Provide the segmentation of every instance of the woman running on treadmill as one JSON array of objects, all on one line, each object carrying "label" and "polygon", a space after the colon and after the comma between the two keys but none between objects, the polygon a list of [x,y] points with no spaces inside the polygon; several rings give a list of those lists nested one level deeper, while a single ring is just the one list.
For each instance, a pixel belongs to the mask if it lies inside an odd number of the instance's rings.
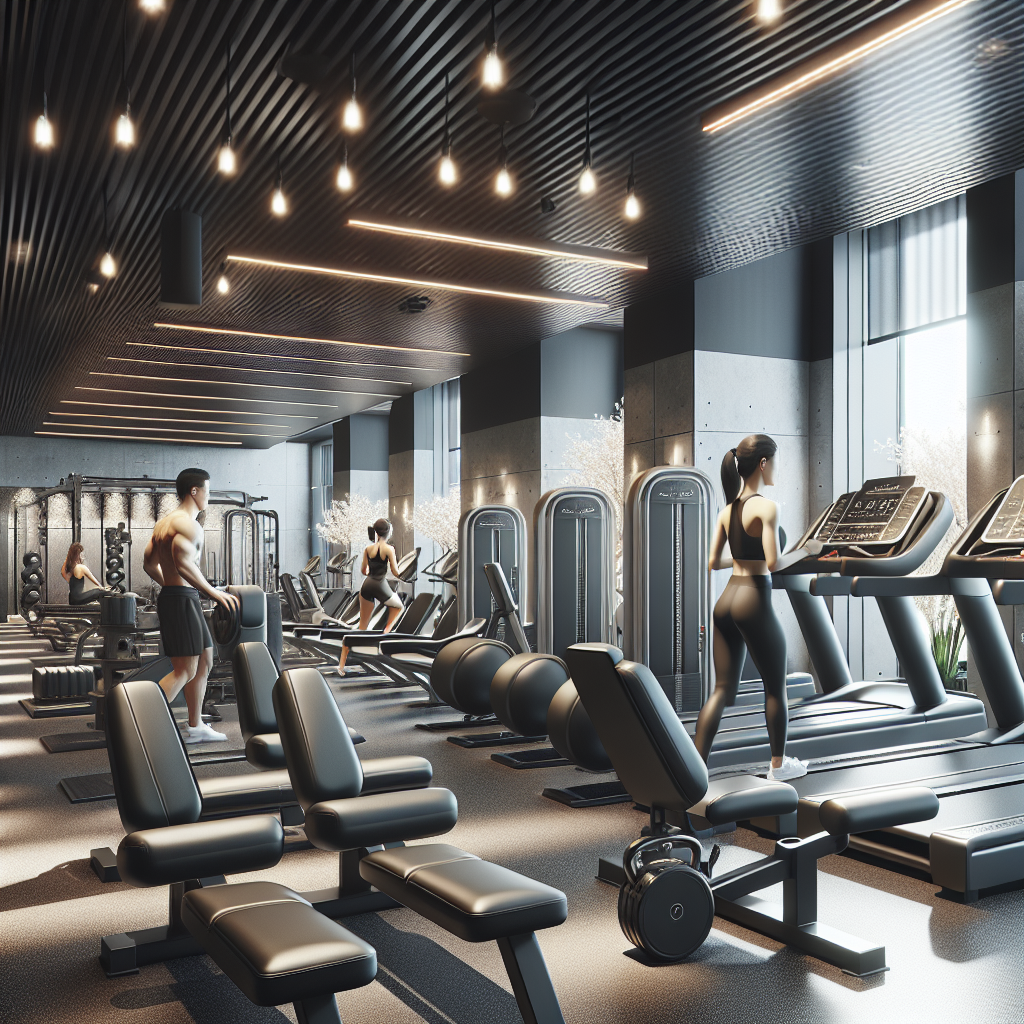
[{"label": "woman running on treadmill", "polygon": [[[69,583],[69,605],[79,605],[94,602],[102,595],[109,592],[91,572],[85,563],[83,558],[84,546],[79,542],[75,542],[70,545],[64,564],[61,569],[61,575]],[[86,578],[95,585],[93,589],[86,590]]]},{"label": "woman running on treadmill", "polygon": [[[383,632],[390,632],[403,606],[400,597],[392,591],[385,578],[389,567],[396,578],[399,573],[394,548],[386,542],[391,530],[391,524],[385,519],[381,518],[368,528],[368,535],[371,543],[364,549],[360,571],[366,577],[360,589],[360,617],[359,630],[365,632],[377,601],[389,608],[387,619]],[[343,675],[349,651],[348,646],[342,646],[338,669]]]},{"label": "woman running on treadmill", "polygon": [[[720,474],[727,504],[717,519],[709,561],[709,571],[731,567],[734,572],[714,609],[713,655],[717,687],[702,708],[697,721],[695,745],[706,763],[725,707],[735,704],[745,652],[749,653],[760,674],[765,692],[765,713],[771,756],[768,780],[793,779],[807,774],[806,763],[785,755],[788,724],[787,687],[787,651],[785,635],[772,606],[772,573],[820,551],[821,544],[816,540],[783,556],[779,536],[778,505],[759,493],[760,488],[775,485],[777,443],[766,435],[753,433],[725,454]],[[726,540],[733,558],[722,557]]]}]

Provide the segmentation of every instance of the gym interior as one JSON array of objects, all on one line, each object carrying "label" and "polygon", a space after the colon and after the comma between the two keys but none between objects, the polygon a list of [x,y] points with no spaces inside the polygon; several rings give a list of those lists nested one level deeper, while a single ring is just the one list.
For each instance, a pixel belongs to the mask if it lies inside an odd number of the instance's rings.
[{"label": "gym interior", "polygon": [[[1,1019],[12,1022],[397,1024],[1024,1021],[1024,7],[1015,0],[392,0],[3,0],[0,340],[0,830]],[[755,634],[730,663],[722,601],[747,587],[776,620],[773,663]],[[709,697],[729,690],[706,758],[693,743]]]}]

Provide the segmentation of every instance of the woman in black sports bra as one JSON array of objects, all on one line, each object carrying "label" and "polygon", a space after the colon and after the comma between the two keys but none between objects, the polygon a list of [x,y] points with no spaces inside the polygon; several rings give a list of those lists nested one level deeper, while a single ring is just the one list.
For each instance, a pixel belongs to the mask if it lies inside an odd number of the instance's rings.
[{"label": "woman in black sports bra", "polygon": [[[75,542],[70,545],[64,564],[61,569],[61,575],[69,584],[69,605],[79,605],[97,601],[100,595],[109,592],[91,572],[84,561],[84,546],[79,542]],[[86,579],[95,585],[93,589],[86,589]]]},{"label": "woman in black sports bra", "polygon": [[[698,716],[695,744],[706,763],[725,708],[735,703],[745,652],[749,652],[760,674],[765,690],[765,715],[772,758],[768,778],[772,780],[791,779],[807,774],[805,763],[785,755],[788,721],[786,680],[787,654],[785,634],[772,606],[772,573],[820,550],[818,541],[782,556],[779,535],[777,504],[758,493],[760,487],[774,485],[776,442],[765,434],[750,435],[725,455],[720,473],[727,504],[717,519],[709,561],[709,571],[732,566],[733,573],[714,610],[713,658],[717,685]],[[723,558],[724,545],[728,539],[732,559]]]},{"label": "woman in black sports bra", "polygon": [[[368,535],[371,542],[364,550],[361,567],[362,574],[366,577],[360,589],[360,631],[366,630],[377,601],[389,608],[384,632],[390,632],[403,607],[401,600],[391,589],[385,578],[389,567],[394,575],[399,576],[394,548],[386,542],[391,532],[391,524],[385,519],[381,518],[368,528]],[[347,646],[343,646],[338,667],[343,674],[349,651]]]}]

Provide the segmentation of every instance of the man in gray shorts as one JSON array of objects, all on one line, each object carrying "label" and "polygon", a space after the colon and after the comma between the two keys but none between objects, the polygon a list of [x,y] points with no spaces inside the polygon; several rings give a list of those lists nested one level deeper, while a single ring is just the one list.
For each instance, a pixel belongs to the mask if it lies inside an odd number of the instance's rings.
[{"label": "man in gray shorts", "polygon": [[202,721],[201,714],[208,676],[213,660],[213,640],[202,611],[200,592],[237,613],[239,603],[236,597],[213,588],[200,570],[199,563],[203,542],[203,530],[197,519],[208,503],[210,475],[204,470],[192,468],[181,471],[176,480],[176,490],[181,504],[157,522],[145,551],[144,566],[146,573],[162,587],[157,602],[163,650],[172,663],[172,671],[158,682],[170,703],[184,687],[188,713],[188,724],[184,738],[186,743],[219,742],[228,738]]}]

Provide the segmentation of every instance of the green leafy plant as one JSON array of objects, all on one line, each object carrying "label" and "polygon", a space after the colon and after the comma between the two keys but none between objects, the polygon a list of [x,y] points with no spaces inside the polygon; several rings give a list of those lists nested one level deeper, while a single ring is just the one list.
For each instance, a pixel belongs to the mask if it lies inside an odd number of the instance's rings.
[{"label": "green leafy plant", "polygon": [[960,655],[964,637],[963,626],[955,609],[947,606],[941,610],[936,619],[931,624],[931,650],[941,679],[946,689],[964,689],[964,684],[958,678]]}]

